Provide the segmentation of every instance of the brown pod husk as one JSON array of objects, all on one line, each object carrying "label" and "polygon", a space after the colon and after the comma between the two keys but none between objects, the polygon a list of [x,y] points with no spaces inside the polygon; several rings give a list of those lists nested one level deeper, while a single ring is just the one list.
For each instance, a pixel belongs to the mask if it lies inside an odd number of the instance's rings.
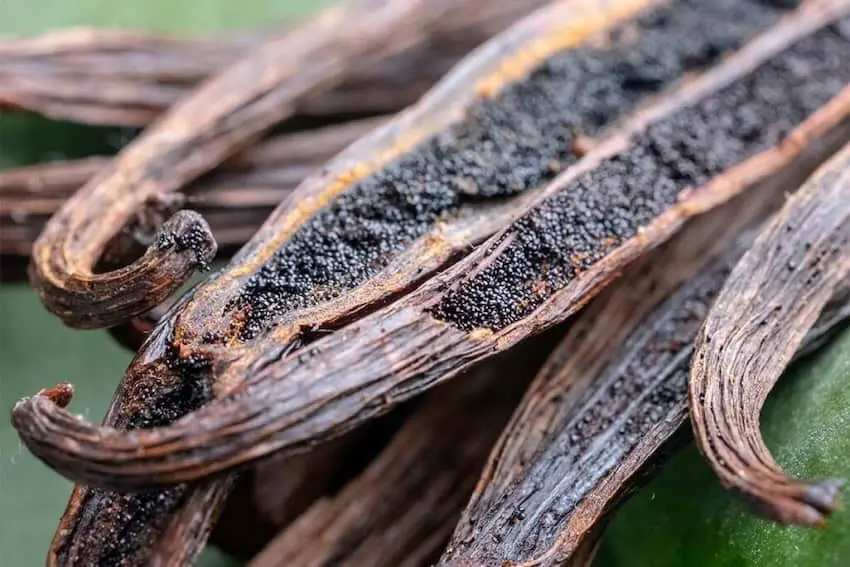
[{"label": "brown pod husk", "polygon": [[169,202],[168,196],[219,164],[285,118],[291,116],[300,101],[338,84],[356,67],[365,68],[427,37],[433,24],[464,2],[411,0],[353,0],[334,7],[278,39],[267,42],[202,85],[197,91],[177,104],[119,153],[107,170],[80,189],[48,223],[33,247],[31,281],[46,308],[74,328],[97,328],[114,326],[159,304],[185,282],[195,269],[210,262],[217,248],[207,222],[194,211],[180,210],[164,223],[155,240],[142,257],[131,264],[110,272],[94,273],[94,268],[106,244],[136,215],[154,203]]},{"label": "brown pod husk", "polygon": [[[382,123],[386,118],[379,117],[338,124],[318,129],[274,136],[243,151],[212,172],[186,187],[179,201],[196,209],[209,223],[222,254],[230,253],[249,240],[273,209],[291,193],[295,187],[328,159],[358,138]],[[77,189],[109,165],[109,157],[94,157],[75,161],[48,163],[0,171],[0,255],[14,255],[29,256],[34,242],[42,230],[50,215],[56,213]],[[118,243],[128,240],[141,245],[149,245],[161,223],[136,217],[123,229]],[[129,256],[117,268],[138,256]],[[108,248],[116,244],[114,238]]]},{"label": "brown pod husk", "polygon": [[331,442],[320,445],[308,452],[289,457],[273,457],[259,463],[245,474],[240,475],[211,534],[210,543],[231,555],[246,561],[252,558],[274,539],[276,535],[321,498],[332,498],[363,471],[384,448],[418,406],[418,400],[413,400],[386,415]]},{"label": "brown pod husk", "polygon": [[698,446],[723,484],[743,498],[756,513],[786,525],[821,526],[836,508],[842,480],[801,481],[787,476],[770,455],[758,428],[760,410],[777,380],[837,287],[850,281],[850,144],[821,167],[788,201],[736,265],[712,307],[697,337],[690,371],[689,392],[691,419]]},{"label": "brown pod husk", "polygon": [[251,567],[271,567],[295,565],[305,567],[369,565],[373,567],[425,566],[433,564],[453,527],[483,465],[487,454],[534,373],[551,347],[554,336],[547,336],[472,371],[468,378],[429,393],[379,456],[338,494],[319,500],[252,560]]},{"label": "brown pod husk", "polygon": [[[63,120],[104,125],[146,126],[186,96],[201,83],[268,41],[283,37],[287,30],[269,30],[247,36],[212,38],[182,38],[122,30],[79,28],[52,32],[30,38],[8,38],[0,41],[0,109],[25,109]],[[496,3],[463,7],[452,17],[439,22],[434,38],[411,47],[372,68],[358,69],[340,85],[300,104],[295,116],[334,121],[341,116],[360,116],[395,112],[414,102],[460,58],[484,41],[546,1],[542,0],[509,0]]]}]

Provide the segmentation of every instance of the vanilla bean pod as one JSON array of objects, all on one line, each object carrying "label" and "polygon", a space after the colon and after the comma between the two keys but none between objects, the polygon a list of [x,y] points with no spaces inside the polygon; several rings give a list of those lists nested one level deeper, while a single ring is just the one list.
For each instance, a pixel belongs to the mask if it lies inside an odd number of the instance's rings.
[{"label": "vanilla bean pod", "polygon": [[[201,38],[184,39],[132,31],[77,29],[49,33],[32,38],[0,40],[0,108],[22,108],[60,119],[86,123],[109,125],[145,126],[185,97],[202,82],[268,41],[282,37],[286,31],[269,31],[247,37]],[[511,0],[462,10],[454,16],[441,21],[433,39],[412,47],[373,68],[358,70],[337,88],[300,104],[295,115],[328,118],[343,115],[362,115],[395,112],[414,102],[459,59],[478,45],[536,7],[545,4],[544,0]]]},{"label": "vanilla bean pod", "polygon": [[[333,125],[318,129],[275,136],[248,148],[184,189],[184,203],[191,205],[207,220],[221,249],[232,250],[246,242],[279,203],[306,177],[334,155],[355,140],[384,122],[386,118],[374,118]],[[109,166],[110,157],[93,157],[74,161],[48,163],[0,171],[0,255],[14,255],[29,256],[33,244],[47,221],[77,189]],[[138,238],[138,223],[132,223],[123,229],[132,238]],[[148,243],[154,234],[149,229],[145,236]]]},{"label": "vanilla bean pod", "polygon": [[[424,566],[433,564],[453,527],[483,465],[489,450],[535,371],[551,348],[554,337],[544,337],[478,368],[462,381],[437,389],[426,397],[384,450],[359,477],[353,480],[338,494],[318,501],[250,562],[251,567],[369,565],[373,567]],[[304,546],[304,541],[314,541],[315,545]]]},{"label": "vanilla bean pod", "polygon": [[104,247],[150,201],[168,201],[169,195],[210,170],[294,112],[298,102],[340,83],[351,69],[371,65],[428,36],[434,22],[450,14],[463,1],[385,0],[353,0],[334,7],[279,39],[269,41],[210,80],[168,112],[121,151],[107,169],[83,187],[50,220],[33,248],[31,280],[45,306],[70,326],[81,328],[110,327],[157,305],[186,281],[196,268],[205,266],[214,256],[217,247],[208,225],[195,211],[180,210],[164,223],[154,242],[140,259],[120,269],[98,274],[93,270]]},{"label": "vanilla bean pod", "polygon": [[758,428],[760,410],[773,386],[835,289],[850,278],[850,144],[823,165],[787,203],[736,265],[707,316],[695,344],[689,386],[691,418],[698,445],[722,483],[745,500],[755,512],[780,523],[819,526],[838,505],[838,492],[844,481],[833,479],[806,482],[788,477],[770,455]]},{"label": "vanilla bean pod", "polygon": [[332,498],[348,484],[358,477],[382,451],[420,405],[418,400],[413,400],[386,415],[331,442],[323,444],[308,452],[284,458],[272,458],[261,462],[239,478],[210,537],[210,543],[242,560],[249,560],[270,543],[280,531],[287,527],[320,499]]}]

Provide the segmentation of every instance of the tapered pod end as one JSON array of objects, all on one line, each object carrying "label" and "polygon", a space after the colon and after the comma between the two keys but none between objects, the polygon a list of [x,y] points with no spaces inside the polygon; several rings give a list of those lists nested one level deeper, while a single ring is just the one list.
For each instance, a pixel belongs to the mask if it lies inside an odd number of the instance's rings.
[{"label": "tapered pod end", "polygon": [[840,494],[845,484],[845,479],[831,478],[817,481],[802,481],[790,480],[784,481],[763,479],[757,488],[753,486],[728,486],[737,494],[753,513],[764,518],[783,524],[814,528],[824,527],[831,514],[840,509],[842,505]]},{"label": "tapered pod end", "polygon": [[691,420],[698,446],[725,487],[740,494],[754,512],[781,523],[812,527],[822,526],[832,512],[840,506],[839,495],[845,481],[838,479],[800,480],[789,477],[772,458],[758,428],[760,412],[770,392],[808,331],[836,293],[840,295],[850,273],[850,144],[846,145],[812,174],[767,225],[731,273],[705,321],[694,352],[689,383]]},{"label": "tapered pod end", "polygon": [[73,385],[69,383],[60,383],[53,387],[40,390],[36,395],[44,397],[48,399],[60,407],[64,408],[69,404],[73,396]]},{"label": "tapered pod end", "polygon": [[[71,263],[65,249],[65,236],[47,231],[36,242],[29,271],[30,280],[46,308],[57,316],[69,327],[83,329],[107,328],[120,324],[135,316],[151,310],[180,288],[197,269],[206,269],[217,253],[217,245],[208,222],[195,211],[183,210],[176,213],[167,220],[158,232],[152,244],[140,259],[122,268],[104,273],[93,273],[90,265]],[[96,254],[86,255],[95,258]]]},{"label": "tapered pod end", "polygon": [[69,405],[73,397],[73,386],[69,383],[61,383],[49,388],[44,388],[34,395],[20,399],[12,409],[11,421],[16,430],[18,430],[24,443],[29,445],[30,436],[26,434],[31,431],[40,424],[39,416],[44,408],[51,409],[55,407],[64,408]]}]

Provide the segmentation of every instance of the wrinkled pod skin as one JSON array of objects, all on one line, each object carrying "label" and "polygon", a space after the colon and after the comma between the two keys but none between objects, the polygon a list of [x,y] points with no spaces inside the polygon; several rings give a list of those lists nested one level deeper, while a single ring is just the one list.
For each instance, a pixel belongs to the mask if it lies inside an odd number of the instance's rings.
[{"label": "wrinkled pod skin", "polygon": [[[137,31],[91,28],[52,31],[35,37],[0,39],[0,109],[23,109],[59,120],[108,126],[145,127],[212,76],[266,42],[285,35],[287,26],[274,25],[272,29],[238,36],[204,37],[167,36]],[[457,12],[439,22],[433,37],[371,67],[353,69],[341,84],[327,92],[321,92],[300,104],[295,116],[301,119],[318,119],[323,123],[344,116],[362,116],[395,112],[413,103],[462,57],[475,47],[542,4],[547,0],[505,0],[483,6],[478,3],[462,4]]]},{"label": "wrinkled pod skin", "polygon": [[[219,166],[213,174],[205,176],[183,188],[183,204],[192,207],[207,220],[219,245],[218,254],[229,256],[250,239],[272,210],[304,179],[328,159],[387,119],[382,117],[354,120],[313,129],[271,136],[247,148]],[[47,221],[81,186],[107,167],[112,159],[105,157],[89,157],[76,160],[49,162],[0,171],[0,256],[7,255],[29,257],[34,243]],[[133,239],[129,243],[120,238],[112,239],[100,258],[100,264],[112,257],[119,261],[113,269],[123,267],[144,252],[144,242],[152,238],[162,223],[155,215],[143,215],[123,230]],[[140,246],[140,253],[113,254],[114,248]],[[109,270],[98,265],[97,272]]]},{"label": "wrinkled pod skin", "polygon": [[[133,489],[194,480],[237,468],[276,451],[302,451],[306,445],[334,437],[447,377],[569,317],[618,275],[619,270],[676,233],[687,220],[719,206],[786,167],[809,146],[846,125],[850,104],[847,22],[848,3],[812,4],[762,37],[637,118],[622,135],[612,137],[556,179],[509,225],[461,260],[408,295],[316,341],[289,357],[292,343],[270,345],[248,364],[242,359],[206,361],[197,353],[180,361],[189,367],[206,364],[218,374],[216,388],[233,378],[244,383],[172,425],[145,431],[121,431],[94,427],[59,409],[42,395],[21,401],[13,412],[13,421],[30,449],[64,475],[100,486]],[[249,293],[233,303],[251,308],[235,327],[247,339],[259,334],[276,306],[262,292],[278,284],[263,277],[248,282]],[[598,194],[600,180],[633,194],[631,211],[615,208],[617,193]],[[761,129],[744,128],[720,119],[723,111],[749,116]],[[669,163],[668,144],[692,144],[676,163]],[[580,214],[584,206],[602,207],[603,224]],[[278,323],[263,339],[281,338],[291,331]],[[286,247],[278,254],[276,268],[286,268]],[[807,73],[782,72],[790,66],[807,68]],[[226,271],[224,278],[238,278],[239,268]],[[564,239],[561,246],[549,246],[557,238]],[[192,299],[206,298],[202,289]]]},{"label": "wrinkled pod skin", "polygon": [[[475,290],[502,259],[521,252],[521,239],[535,235],[527,226],[533,216],[565,205],[558,197],[576,190],[574,183],[629,151],[650,127],[664,130],[665,121],[728,84],[743,80],[759,66],[798,40],[802,41],[847,9],[842,2],[809,2],[790,15],[761,3],[745,5],[760,14],[737,42],[744,43],[760,31],[776,27],[727,61],[635,119],[625,131],[586,153],[572,129],[586,123],[590,134],[603,130],[581,115],[566,120],[568,136],[555,147],[557,160],[538,160],[525,183],[477,184],[452,178],[450,187],[417,196],[423,206],[439,205],[443,196],[460,199],[461,206],[449,208],[449,222],[401,225],[418,238],[387,242],[400,249],[388,264],[365,276],[360,268],[350,271],[351,279],[323,288],[323,281],[307,282],[305,295],[287,288],[301,282],[274,277],[291,269],[303,250],[314,250],[313,262],[323,257],[322,224],[343,218],[338,212],[396,210],[381,199],[382,181],[396,175],[393,164],[422,149],[417,142],[445,128],[450,134],[432,142],[450,144],[459,131],[473,140],[474,129],[459,119],[468,104],[485,119],[535,78],[558,77],[557,66],[527,78],[516,69],[523,61],[528,69],[540,59],[540,37],[549,37],[560,66],[587,55],[616,58],[637,51],[632,44],[598,39],[591,32],[627,19],[642,8],[651,16],[655,7],[631,2],[610,2],[618,10],[595,3],[570,2],[544,10],[481,49],[445,79],[423,102],[341,154],[319,175],[301,186],[223,272],[192,293],[155,331],[127,374],[106,423],[116,428],[133,413],[146,417],[136,429],[175,421],[213,397],[227,396],[207,407],[222,407],[219,419],[243,421],[241,402],[254,404],[248,412],[276,428],[287,422],[293,435],[276,433],[273,443],[259,443],[249,435],[244,439],[250,454],[235,454],[215,436],[218,420],[207,420],[212,435],[202,434],[214,451],[189,458],[205,470],[185,468],[182,442],[170,446],[179,451],[165,459],[180,470],[162,473],[160,465],[111,469],[107,480],[66,448],[51,451],[40,415],[52,422],[62,415],[41,396],[20,403],[14,411],[15,424],[30,448],[64,474],[101,486],[148,488],[223,471],[283,448],[290,452],[337,435],[460,370],[568,317],[631,261],[673,234],[688,219],[720,204],[783,166],[810,142],[836,127],[846,116],[847,99],[831,83],[796,114],[799,120],[775,132],[783,144],[756,139],[750,154],[730,156],[727,175],[713,183],[700,179],[697,187],[676,186],[678,205],[670,206],[671,195],[659,195],[653,219],[634,219],[645,226],[627,223],[627,234],[597,239],[595,256],[583,261],[572,243],[552,259],[561,268],[579,264],[549,283],[539,274],[528,274],[542,287],[517,303],[516,321],[490,321],[471,330],[449,315],[463,292]],[[208,506],[198,490],[187,496],[183,486],[145,494],[178,496],[156,513],[164,518],[181,506]],[[512,218],[519,220],[411,294],[409,289]],[[106,506],[113,495],[90,488],[77,490],[66,520],[73,523],[83,497],[91,507]],[[688,16],[739,17],[692,4],[674,3],[673,22]],[[108,428],[97,432],[108,461],[123,460],[121,447],[111,442],[124,436]],[[626,25],[655,29],[650,45],[682,27],[665,28],[649,17]],[[66,434],[75,438],[89,426],[73,418],[73,424],[63,422]],[[151,432],[126,432],[138,446],[150,447]],[[258,398],[280,400],[272,411],[257,415]],[[535,42],[538,60],[531,61],[521,47]],[[324,398],[329,383],[341,394],[336,401]],[[353,286],[348,294],[334,295],[340,283]],[[211,412],[206,407],[183,421],[195,420]],[[781,84],[795,103],[800,92]],[[197,426],[186,438],[201,443]],[[675,66],[669,80],[681,77],[682,65]],[[145,382],[162,388],[160,393],[140,387]],[[515,91],[503,86],[510,80],[521,82]],[[688,29],[679,33],[699,40],[699,34]],[[508,45],[522,58],[503,55]],[[364,163],[363,154],[381,159]],[[666,85],[657,85],[646,94],[654,94]],[[587,52],[576,46],[587,39]],[[471,75],[480,79],[469,89]],[[723,27],[699,25],[705,31]]]},{"label": "wrinkled pod skin", "polygon": [[787,203],[736,265],[712,307],[697,337],[689,382],[689,404],[698,447],[724,485],[741,497],[757,513],[781,523],[820,527],[839,504],[838,494],[844,482],[840,479],[800,480],[789,477],[773,459],[759,432],[759,415],[767,396],[835,290],[850,279],[850,143],[823,165]]},{"label": "wrinkled pod skin", "polygon": [[183,285],[196,268],[205,266],[215,255],[217,247],[208,224],[194,211],[179,211],[163,225],[153,244],[141,258],[118,270],[97,274],[94,269],[107,243],[137,216],[155,205],[168,209],[180,208],[182,199],[175,192],[251,142],[275,124],[292,114],[297,104],[314,93],[336,86],[353,67],[368,65],[400,51],[420,34],[427,34],[434,21],[462,3],[443,0],[435,3],[421,0],[353,0],[330,9],[278,39],[272,39],[222,71],[168,111],[123,150],[100,174],[88,182],[52,217],[34,244],[29,277],[46,308],[61,318],[67,326],[86,329],[111,327],[156,306]]},{"label": "wrinkled pod skin", "polygon": [[[329,567],[354,567],[361,564],[376,567],[413,567],[433,564],[450,534],[484,464],[489,450],[534,374],[557,340],[558,332],[533,339],[473,369],[463,378],[436,388],[418,400],[415,409],[379,455],[340,491],[319,500],[278,534],[266,547],[249,562],[249,567],[283,567],[294,566]],[[314,541],[322,544],[303,545]]]},{"label": "wrinkled pod skin", "polygon": [[[347,120],[332,126],[267,139],[243,149],[243,155],[222,164],[213,176],[204,176],[180,190],[187,195],[182,206],[193,208],[207,220],[219,245],[218,254],[228,257],[250,239],[275,206],[307,175],[365,132],[374,118],[350,121],[350,116],[387,116],[414,102],[465,54],[538,6],[545,0],[511,0],[486,7],[462,5],[461,13],[439,22],[432,37],[366,69],[355,68],[342,84],[299,104],[294,120]],[[7,103],[57,118],[78,122],[135,125],[145,125],[181,98],[199,82],[259,45],[266,37],[210,40],[174,38],[111,30],[57,31],[40,36],[0,43],[0,107]],[[107,165],[111,158],[95,157],[16,168],[0,172],[0,255],[29,256],[34,242],[63,202]],[[25,267],[0,271],[2,281],[26,279]],[[148,242],[148,229],[138,238],[135,223],[124,230],[132,233],[134,242]],[[115,90],[117,80],[125,97],[97,102]],[[270,169],[269,158],[292,165]],[[144,68],[126,62],[145,59]],[[241,171],[227,171],[235,160]],[[6,264],[20,261],[16,258],[0,258]],[[139,253],[119,264],[129,264]],[[108,85],[98,89],[98,80]],[[282,30],[269,37],[280,37]]]}]

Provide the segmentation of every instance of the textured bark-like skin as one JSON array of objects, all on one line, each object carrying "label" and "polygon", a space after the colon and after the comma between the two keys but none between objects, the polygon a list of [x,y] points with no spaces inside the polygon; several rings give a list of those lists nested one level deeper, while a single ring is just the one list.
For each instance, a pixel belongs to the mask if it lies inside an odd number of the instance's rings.
[{"label": "textured bark-like skin", "polygon": [[210,536],[210,543],[232,556],[247,561],[261,551],[275,536],[315,502],[333,491],[340,470],[348,464],[345,458],[353,456],[363,458],[356,449],[364,447],[356,440],[363,427],[350,433],[304,454],[275,459],[261,463],[239,477]]},{"label": "textured bark-like skin", "polygon": [[689,402],[696,442],[722,483],[743,498],[756,513],[778,522],[808,526],[821,526],[838,505],[838,493],[844,481],[835,479],[804,481],[788,477],[770,455],[758,428],[760,411],[771,389],[837,286],[850,277],[850,145],[846,146],[825,164],[801,188],[766,227],[733,270],[706,319],[697,339],[689,380]]},{"label": "textured bark-like skin", "polygon": [[279,39],[269,41],[210,80],[170,110],[128,146],[100,174],[80,189],[48,223],[33,248],[31,280],[45,306],[70,326],[80,328],[108,327],[151,309],[179,288],[197,267],[209,261],[217,249],[208,226],[196,213],[178,211],[183,218],[172,227],[163,225],[161,235],[174,231],[174,241],[198,233],[186,253],[167,246],[152,246],[143,258],[117,271],[97,275],[93,270],[106,244],[152,199],[162,199],[210,170],[284,118],[291,116],[299,103],[310,96],[339,84],[350,70],[389,57],[428,33],[434,22],[447,15],[455,2],[414,0],[354,0],[330,9]]},{"label": "textured bark-like skin", "polygon": [[[691,224],[671,241],[631,267],[614,287],[606,291],[583,312],[535,379],[490,456],[488,464],[439,564],[449,566],[489,564],[544,565],[581,564],[577,554],[583,545],[596,541],[606,522],[623,498],[683,440],[682,427],[687,417],[687,375],[695,338],[704,317],[735,263],[755,238],[752,230],[739,237],[740,230],[755,226],[768,213],[781,207],[786,193],[797,189],[825,155],[818,150],[785,174],[766,180],[758,192],[747,194]],[[850,298],[845,291],[803,343],[814,347],[824,336],[850,321]]]},{"label": "textured bark-like skin", "polygon": [[331,498],[362,473],[365,469],[385,448],[411,414],[418,410],[420,399],[414,399],[383,416],[332,441],[295,456],[276,456],[262,461],[240,476],[210,536],[210,543],[229,554],[247,562],[269,544],[279,532],[288,526],[316,502],[323,498]]},{"label": "textured bark-like skin", "polygon": [[[62,120],[103,125],[146,126],[186,96],[202,82],[268,41],[282,37],[285,29],[243,37],[197,38],[188,39],[131,31],[81,28],[48,33],[32,38],[0,40],[0,110],[24,109]],[[341,115],[364,115],[396,112],[413,103],[461,58],[475,47],[545,2],[541,0],[510,0],[484,5],[478,4],[440,22],[433,40],[412,47],[372,68],[359,70],[337,87],[303,102],[296,111],[296,117],[331,119]]]},{"label": "textured bark-like skin", "polygon": [[[286,40],[273,41],[257,53],[205,85],[200,91],[173,109],[120,154],[113,164],[115,171],[91,182],[79,193],[48,224],[43,235],[36,243],[33,258],[33,280],[42,293],[42,298],[48,308],[57,313],[69,324],[91,327],[112,325],[121,322],[117,315],[132,310],[143,311],[162,298],[150,293],[144,293],[150,285],[144,282],[158,282],[160,294],[180,284],[176,281],[160,281],[147,265],[132,264],[124,268],[123,276],[138,276],[135,286],[125,291],[126,302],[115,316],[99,312],[95,305],[101,294],[108,294],[109,286],[98,291],[97,279],[108,279],[108,274],[91,275],[93,262],[105,244],[127,221],[126,214],[110,215],[106,213],[135,211],[152,196],[162,199],[164,194],[172,192],[215,165],[216,161],[235,150],[238,145],[249,141],[272,122],[280,119],[293,109],[292,99],[340,79],[329,71],[337,69],[334,65],[354,58],[363,65],[366,55],[386,55],[389,50],[403,48],[407,43],[397,44],[403,36],[407,42],[415,41],[399,27],[405,22],[416,30],[430,29],[437,21],[441,21],[439,6],[431,3],[424,10],[427,14],[412,24],[417,8],[411,7],[406,20],[382,4],[385,14],[380,8],[370,7],[374,12],[369,12],[370,33],[378,36],[380,22],[394,30],[392,45],[385,42],[378,47],[366,42],[363,35],[351,30],[346,32],[357,36],[357,48],[345,43],[346,35],[337,38],[329,48],[314,37],[324,30],[323,26],[333,26],[333,14],[314,25],[315,29],[304,28],[290,34]],[[586,109],[590,114],[576,124],[582,131],[587,130],[592,133],[615,119],[618,112],[628,113],[630,105],[640,101],[640,95],[647,97],[679,77],[669,73],[664,67],[669,61],[660,66],[660,76],[654,76],[655,68],[643,73],[628,57],[629,34],[658,24],[636,20],[631,29],[625,28],[619,39],[601,37],[600,32],[641,12],[656,7],[660,10],[666,8],[665,3],[658,0],[613,0],[592,4],[579,0],[565,7],[558,5],[546,11],[551,21],[541,21],[540,17],[506,35],[501,44],[486,46],[452,73],[437,89],[426,98],[433,106],[444,105],[442,109],[431,108],[429,112],[423,112],[423,105],[418,105],[402,119],[383,129],[364,145],[373,150],[384,149],[386,155],[370,155],[368,160],[376,163],[349,163],[341,170],[335,167],[345,163],[345,159],[334,160],[330,168],[341,177],[333,181],[331,174],[321,175],[324,184],[338,185],[336,189],[328,186],[320,197],[319,205],[339,196],[340,188],[355,184],[378,167],[406,152],[410,146],[422,142],[424,137],[439,132],[480,95],[490,96],[501,91],[505,83],[521,77],[533,67],[555,52],[593,39],[598,43],[610,42],[622,57],[612,66],[611,73],[626,73],[626,89],[631,91],[624,101],[611,100],[615,108],[606,109],[607,102],[600,107]],[[249,92],[237,100],[227,91],[233,83],[248,82],[255,70],[252,66],[286,42],[298,44],[296,50],[290,44],[284,51],[304,54],[300,61],[311,61],[307,54],[315,59],[319,54],[328,55],[327,51],[340,50],[345,52],[321,59],[326,65],[304,64],[300,69],[309,68],[311,74],[298,76],[299,81],[288,89],[280,88],[264,91],[270,85],[260,86],[257,93]],[[690,43],[684,46],[685,52],[676,53],[672,62],[677,72],[696,70],[711,63],[722,54],[735,49],[737,45],[773,22],[775,18],[788,13],[768,3],[746,0],[751,13],[760,13],[753,21],[743,20],[751,26],[738,32],[739,37],[726,38],[724,32],[718,32],[719,25],[707,25],[705,33],[710,42],[697,47],[704,52],[689,53]],[[304,216],[316,210],[310,204],[302,206],[295,223],[290,218],[289,229],[283,226],[283,213],[291,208],[283,205],[242,252],[243,256],[253,250],[254,266],[246,265],[230,274],[235,278],[243,275],[271,259],[270,249],[278,249],[287,239],[296,240],[297,235],[290,232],[293,224],[300,224]],[[488,180],[476,189],[482,194],[463,195],[464,191],[455,189],[442,197],[468,202],[479,197],[491,197],[512,191],[519,180],[520,190],[526,190],[525,182],[534,185],[533,176],[547,177],[551,172],[526,169],[526,163],[518,163],[514,171],[502,174],[501,182],[490,184]],[[573,135],[566,132],[553,139],[541,154],[545,163],[558,168],[568,165],[556,159],[549,159],[549,151],[554,152],[553,158],[561,157],[558,153],[581,155],[580,146],[572,153],[569,148],[560,148],[558,139]],[[245,314],[248,335],[253,336],[262,331],[263,322],[254,322],[252,314],[263,310],[270,302],[268,297],[261,297]],[[477,161],[467,159],[467,154],[459,152],[463,166],[458,172],[448,167],[453,182],[463,186],[465,176],[482,167]],[[63,219],[70,207],[95,196],[97,203],[72,216],[75,224],[65,227]],[[428,198],[422,199],[418,196],[409,206],[417,209],[417,214],[425,217],[433,211],[427,206],[418,211],[420,204],[428,205]],[[527,156],[525,145],[529,143],[541,145],[540,140],[523,140],[517,147],[509,148],[516,156]],[[480,78],[477,88],[467,85],[452,89],[450,84]],[[489,231],[475,226],[465,241],[473,240]],[[659,44],[657,40],[655,46],[648,45],[650,52],[640,54],[652,61]],[[526,47],[510,57],[503,56],[498,52],[505,50],[509,51],[520,46]],[[690,33],[676,42],[684,44],[700,37]],[[587,93],[583,104],[590,100],[608,101],[592,93]],[[506,120],[497,113],[483,117],[500,123]],[[167,180],[154,174],[166,168],[171,172]],[[429,184],[428,178],[414,178],[415,184]],[[676,13],[682,4],[676,3],[670,7],[670,13]],[[579,72],[595,76],[591,67]],[[539,96],[534,103],[544,102],[549,96]],[[583,85],[580,75],[572,82],[576,85]],[[489,70],[492,77],[484,81],[484,73]],[[542,130],[534,129],[533,134],[539,138]],[[280,77],[264,77],[272,83]],[[445,191],[447,187],[436,187],[435,192]],[[331,282],[328,289],[335,289],[337,282]],[[676,35],[674,25],[667,34]],[[378,54],[371,54],[369,48],[378,49]],[[200,139],[196,135],[198,131],[206,132]],[[545,130],[545,118],[538,126]],[[337,273],[346,273],[348,269],[331,271]],[[723,22],[721,12],[714,17]],[[83,321],[76,315],[87,313]],[[445,238],[450,241],[454,235],[448,233]],[[327,257],[323,256],[319,263],[328,262]],[[274,95],[281,95],[283,100],[276,100]],[[441,153],[444,148],[430,148]],[[816,6],[818,0],[813,0],[809,5]],[[88,220],[79,217],[84,214],[88,215]],[[283,77],[288,77],[286,71],[281,71]],[[283,288],[289,287],[290,283],[283,283]],[[429,116],[427,121],[423,119],[423,114]],[[238,127],[229,127],[238,121]],[[402,233],[410,228],[404,225]],[[415,236],[424,236],[417,230]],[[730,24],[738,22],[732,17]],[[322,290],[312,290],[321,295]],[[301,295],[303,302],[310,302]],[[691,12],[700,9],[690,7]],[[338,48],[341,42],[345,49]],[[378,210],[387,210],[386,205]],[[97,216],[99,223],[92,221]],[[183,266],[187,271],[192,266]],[[320,266],[319,271],[328,269]],[[414,125],[422,131],[415,131]],[[351,158],[352,152],[345,156]]]},{"label": "textured bark-like skin", "polygon": [[[213,361],[211,369],[218,376],[213,387],[221,393],[235,383],[239,386],[174,424],[147,431],[121,431],[89,425],[38,396],[18,403],[12,418],[27,447],[63,475],[95,485],[125,489],[157,486],[202,478],[241,467],[270,453],[297,451],[339,435],[437,383],[570,317],[632,262],[676,233],[687,220],[713,209],[787,167],[809,144],[820,145],[825,137],[845,127],[850,110],[850,89],[838,82],[838,94],[774,144],[700,186],[681,192],[678,202],[558,290],[551,292],[530,315],[500,330],[478,329],[469,332],[430,315],[447,294],[462,287],[494,262],[510,244],[510,226],[455,265],[400,300],[295,352],[285,338],[291,330],[282,326],[264,336],[260,358]],[[638,139],[632,135],[744,79],[807,38],[839,38],[833,27],[822,27],[848,11],[848,3],[832,3],[799,13],[711,71],[688,84],[682,91],[639,117],[624,134],[607,141],[550,185],[526,214],[532,214],[571,183]],[[194,301],[204,301],[203,289],[192,296]],[[239,270],[231,270],[227,277],[238,277]],[[258,243],[267,244],[261,230]]]},{"label": "textured bark-like skin", "polygon": [[[210,175],[203,177],[184,190],[193,204],[227,207],[246,206],[271,208],[278,205],[285,193],[253,196],[247,191],[236,199],[226,200],[227,193],[218,187],[276,186],[290,191],[306,177],[305,168],[317,168],[351,143],[386,121],[383,116],[365,119],[349,121],[314,129],[274,135],[244,150],[225,162]],[[77,160],[48,162],[0,171],[0,215],[53,215],[76,190],[108,167],[111,157],[89,157]],[[9,244],[3,243],[0,253],[5,253]],[[28,250],[20,253],[28,255]]]},{"label": "textured bark-like skin", "polygon": [[372,567],[425,566],[432,565],[450,533],[484,463],[488,452],[535,372],[558,337],[550,334],[475,369],[466,378],[431,391],[385,449],[360,476],[353,480],[338,494],[318,501],[252,560],[251,567],[280,567],[294,565],[307,567],[368,565]]}]

